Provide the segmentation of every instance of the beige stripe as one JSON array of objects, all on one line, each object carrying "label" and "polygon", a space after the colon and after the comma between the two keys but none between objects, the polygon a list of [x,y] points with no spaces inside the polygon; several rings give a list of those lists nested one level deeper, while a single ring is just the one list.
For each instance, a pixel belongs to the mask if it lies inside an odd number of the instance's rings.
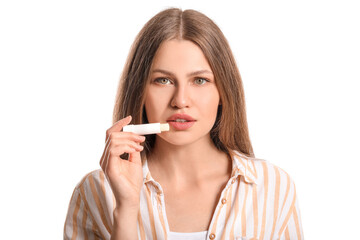
[{"label": "beige stripe", "polygon": [[77,199],[76,202],[75,210],[74,210],[72,218],[73,218],[73,228],[72,226],[73,231],[71,239],[73,240],[77,238],[78,228],[77,218],[77,214],[78,214],[81,202],[81,197],[79,194]]},{"label": "beige stripe", "polygon": [[146,176],[146,181],[149,181],[151,178],[150,172],[148,172]]},{"label": "beige stripe", "polygon": [[229,189],[229,193],[227,197],[227,202],[226,217],[226,222],[228,221],[230,214],[231,206],[232,202],[232,198],[233,186],[235,184],[231,184],[230,188]]},{"label": "beige stripe", "polygon": [[242,209],[241,222],[242,220],[242,236],[246,236],[247,235],[246,224],[247,219],[246,212],[246,205],[248,190],[248,186],[249,188],[248,184],[245,184],[245,193]]},{"label": "beige stripe", "polygon": [[[103,171],[101,170],[100,169],[99,174],[100,182],[102,193],[105,199],[106,198],[107,198],[106,194],[105,181],[105,175]],[[112,210],[114,211],[116,207],[116,200],[114,195],[112,194],[113,209]]]},{"label": "beige stripe", "polygon": [[106,192],[105,187],[104,179],[104,175],[103,171],[99,171],[99,175],[101,188],[103,196],[106,197],[105,192]]},{"label": "beige stripe", "polygon": [[95,238],[96,239],[100,239],[96,233],[96,227],[93,221],[92,223],[92,231],[93,235]]},{"label": "beige stripe", "polygon": [[[105,177],[104,172],[100,170],[99,173],[100,183],[101,189],[104,199],[107,199],[106,193],[105,182]],[[113,212],[115,208],[114,206],[116,205],[115,203],[115,199],[114,195],[112,195],[113,203],[113,208],[111,213],[113,213]],[[111,219],[108,218],[108,222],[109,220],[111,227],[113,223],[112,224]],[[108,210],[106,211],[110,211],[110,210],[105,204],[105,208]]]},{"label": "beige stripe", "polygon": [[211,232],[209,234],[213,233],[214,235],[216,232],[217,224],[219,215],[221,211],[222,207],[221,205],[220,208],[221,209],[219,209],[215,218],[215,220],[212,227]]},{"label": "beige stripe", "polygon": [[293,212],[293,216],[295,223],[297,235],[297,239],[301,239],[300,227],[299,220],[297,213],[296,207],[294,207]]},{"label": "beige stripe", "polygon": [[284,220],[282,227],[280,228],[279,235],[283,233],[284,230],[288,223],[290,217],[292,213],[295,206],[296,196],[296,192],[294,189],[294,195],[292,203],[289,211],[287,215]]},{"label": "beige stripe", "polygon": [[224,240],[226,235],[226,232],[229,220],[231,207],[232,201],[232,191],[234,183],[233,185],[232,183],[228,191],[229,193],[227,197],[226,196],[227,201],[226,212],[225,225],[224,230],[222,235],[221,240]]},{"label": "beige stripe", "polygon": [[[237,186],[239,186],[237,190],[238,191],[237,193],[234,202],[235,200],[235,208],[234,210],[235,214],[233,222],[231,228],[229,239],[235,239],[234,234],[234,229],[236,220],[239,213],[239,204],[240,198],[239,200],[240,192],[239,194],[241,183],[241,181],[239,181],[239,185]],[[244,184],[246,184],[245,182]]]},{"label": "beige stripe", "polygon": [[257,178],[258,177],[257,172],[254,161],[250,161],[253,166],[254,172],[254,177]]},{"label": "beige stripe", "polygon": [[275,188],[274,205],[274,209],[273,224],[271,236],[272,236],[271,238],[273,239],[278,216],[279,202],[280,188],[279,190],[280,184],[280,180],[279,169],[275,167],[275,169],[274,167],[276,179]]},{"label": "beige stripe", "polygon": [[[68,214],[69,216],[70,210],[70,206],[72,206],[72,202],[73,202],[76,190],[75,188],[70,199],[70,201],[68,210]],[[64,236],[66,232],[67,221],[68,223],[68,217],[67,217],[65,221],[63,230],[64,232]]]},{"label": "beige stripe", "polygon": [[[250,168],[248,164],[250,163],[248,162],[253,162],[247,159],[243,159],[240,157],[238,158],[240,158],[239,162],[242,164],[246,171],[248,171],[254,176],[256,176],[256,173]],[[254,166],[255,172],[256,170]],[[246,160],[246,164],[245,162]]]},{"label": "beige stripe", "polygon": [[251,168],[249,165],[249,162],[253,162],[249,160],[245,160],[247,161],[246,166],[246,168],[255,178],[256,174]]},{"label": "beige stripe", "polygon": [[285,233],[285,240],[290,240],[290,237],[288,228],[286,228]]},{"label": "beige stripe", "polygon": [[93,222],[91,222],[91,225],[92,235],[96,236],[95,232],[96,230]]},{"label": "beige stripe", "polygon": [[96,204],[98,211],[99,211],[102,222],[106,229],[110,234],[111,236],[111,229],[108,223],[107,222],[104,210],[101,203],[97,192],[96,189],[93,177],[93,175],[90,175],[89,177],[89,181],[92,194]]},{"label": "beige stripe", "polygon": [[[83,201],[86,209],[84,209],[84,211],[88,211],[90,208],[88,203],[86,197],[84,189],[84,187],[85,186],[81,185],[80,190],[81,194],[83,197]],[[90,214],[92,222],[93,222],[93,227],[95,227],[95,230],[94,228],[92,229],[95,234],[96,230],[100,230],[98,232],[101,236],[102,239],[106,239],[105,238],[102,234],[102,233],[99,228],[96,222],[94,217],[90,211],[88,213]]]},{"label": "beige stripe", "polygon": [[157,239],[156,231],[155,227],[155,223],[153,210],[151,200],[151,193],[148,184],[146,184],[146,196],[148,209],[149,213],[149,217],[151,226],[152,235],[152,239]]},{"label": "beige stripe", "polygon": [[244,169],[248,169],[247,168],[246,164],[245,164],[243,159],[240,157],[238,157],[239,161],[241,164],[242,166],[243,164]]},{"label": "beige stripe", "polygon": [[262,223],[261,227],[260,240],[264,239],[264,235],[266,226],[266,212],[267,204],[268,186],[268,171],[267,166],[265,162],[262,162],[263,169],[264,183],[264,199],[263,210]]},{"label": "beige stripe", "polygon": [[[162,209],[163,208],[159,209],[158,209],[160,217],[160,221],[162,226],[165,238],[166,239],[168,239],[167,234],[165,223],[163,214]],[[158,193],[157,196],[157,200],[159,205],[161,203],[161,199]]]},{"label": "beige stripe", "polygon": [[88,211],[83,211],[82,227],[82,228],[84,232],[84,239],[87,240],[88,238],[88,236],[86,226],[86,222],[88,217],[87,212]]},{"label": "beige stripe", "polygon": [[245,176],[245,173],[240,169],[236,169],[239,171],[240,175]]},{"label": "beige stripe", "polygon": [[289,196],[290,184],[290,178],[288,174],[286,174],[287,176],[287,184],[285,196],[281,210],[280,214],[282,215],[282,214],[285,204],[287,200],[288,194]]},{"label": "beige stripe", "polygon": [[254,223],[254,234],[253,232],[254,238],[257,238],[258,234],[258,209],[257,192],[257,187],[256,185],[252,185],[253,196],[253,207]]},{"label": "beige stripe", "polygon": [[88,178],[88,176],[89,176],[95,172],[97,170],[93,171],[85,175],[79,184],[79,186],[82,186],[84,183]]},{"label": "beige stripe", "polygon": [[145,234],[145,232],[143,224],[141,215],[141,211],[139,211],[138,216],[139,229],[140,233],[141,240],[145,240],[146,239]]}]

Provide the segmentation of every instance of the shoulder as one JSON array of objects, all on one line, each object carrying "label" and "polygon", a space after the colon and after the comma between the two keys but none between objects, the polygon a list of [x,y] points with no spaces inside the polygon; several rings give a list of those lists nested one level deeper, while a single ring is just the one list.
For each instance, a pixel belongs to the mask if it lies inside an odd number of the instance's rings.
[{"label": "shoulder", "polygon": [[[112,192],[103,171],[99,169],[86,174],[76,186],[72,197],[71,198],[67,218],[64,229],[64,235],[69,236],[72,234],[74,226],[78,229],[83,229],[77,234],[91,234],[87,236],[94,234],[104,236],[108,236],[111,231],[111,218],[114,204],[113,203]],[[83,235],[79,235],[79,239],[83,239]]]},{"label": "shoulder", "polygon": [[294,182],[288,173],[279,167],[263,159],[239,155],[240,159],[248,165],[246,175],[254,176],[254,180],[250,187],[253,191],[253,196],[256,196],[259,205],[264,209],[273,209],[273,214],[268,214],[268,217],[275,216],[279,216],[286,223],[296,207],[297,196]]},{"label": "shoulder", "polygon": [[110,186],[106,178],[104,173],[101,169],[97,169],[85,175],[77,185],[75,189],[80,195],[82,199],[90,205],[93,203],[100,202],[108,202],[110,198],[112,202],[112,191]]},{"label": "shoulder", "polygon": [[240,153],[236,152],[237,156],[242,159],[242,161],[246,162],[248,173],[253,175],[256,183],[257,187],[265,190],[269,193],[271,192],[286,193],[286,192],[295,194],[295,185],[293,180],[289,174],[284,170],[268,161],[263,159],[252,157],[247,156]]},{"label": "shoulder", "polygon": [[76,186],[76,189],[80,190],[81,189],[87,188],[91,188],[92,185],[97,185],[101,184],[102,180],[103,182],[105,178],[104,172],[100,169],[99,169],[92,171],[83,176],[82,178]]}]

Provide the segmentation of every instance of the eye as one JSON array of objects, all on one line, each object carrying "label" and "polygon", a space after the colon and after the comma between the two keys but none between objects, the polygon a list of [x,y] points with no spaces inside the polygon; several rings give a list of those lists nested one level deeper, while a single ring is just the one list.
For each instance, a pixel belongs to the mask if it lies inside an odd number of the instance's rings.
[{"label": "eye", "polygon": [[198,85],[202,85],[206,83],[206,82],[210,82],[206,79],[204,78],[198,78],[194,80],[194,83]]},{"label": "eye", "polygon": [[171,82],[169,79],[165,78],[158,78],[153,81],[155,82],[163,85],[167,85],[172,83]]}]

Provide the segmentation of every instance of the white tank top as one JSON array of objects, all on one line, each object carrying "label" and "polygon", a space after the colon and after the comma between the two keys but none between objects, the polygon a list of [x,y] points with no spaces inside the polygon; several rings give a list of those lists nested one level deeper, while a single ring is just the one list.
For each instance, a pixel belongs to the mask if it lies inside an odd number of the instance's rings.
[{"label": "white tank top", "polygon": [[170,240],[206,240],[207,234],[209,232],[205,231],[202,231],[204,232],[196,232],[184,233],[174,232],[170,232],[169,239]]}]

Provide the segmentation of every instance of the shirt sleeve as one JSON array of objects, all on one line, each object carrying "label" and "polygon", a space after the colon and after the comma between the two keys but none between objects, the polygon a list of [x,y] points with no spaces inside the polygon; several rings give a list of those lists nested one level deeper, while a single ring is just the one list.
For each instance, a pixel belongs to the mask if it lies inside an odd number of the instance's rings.
[{"label": "shirt sleeve", "polygon": [[281,235],[279,239],[282,240],[303,240],[304,238],[302,227],[302,225],[297,197],[295,195],[295,203],[290,213],[290,216],[286,225],[285,229]]},{"label": "shirt sleeve", "polygon": [[69,239],[73,240],[82,239],[103,239],[99,235],[96,225],[93,220],[89,211],[85,204],[78,187],[76,187],[72,195],[69,206],[64,226],[64,239]]}]

